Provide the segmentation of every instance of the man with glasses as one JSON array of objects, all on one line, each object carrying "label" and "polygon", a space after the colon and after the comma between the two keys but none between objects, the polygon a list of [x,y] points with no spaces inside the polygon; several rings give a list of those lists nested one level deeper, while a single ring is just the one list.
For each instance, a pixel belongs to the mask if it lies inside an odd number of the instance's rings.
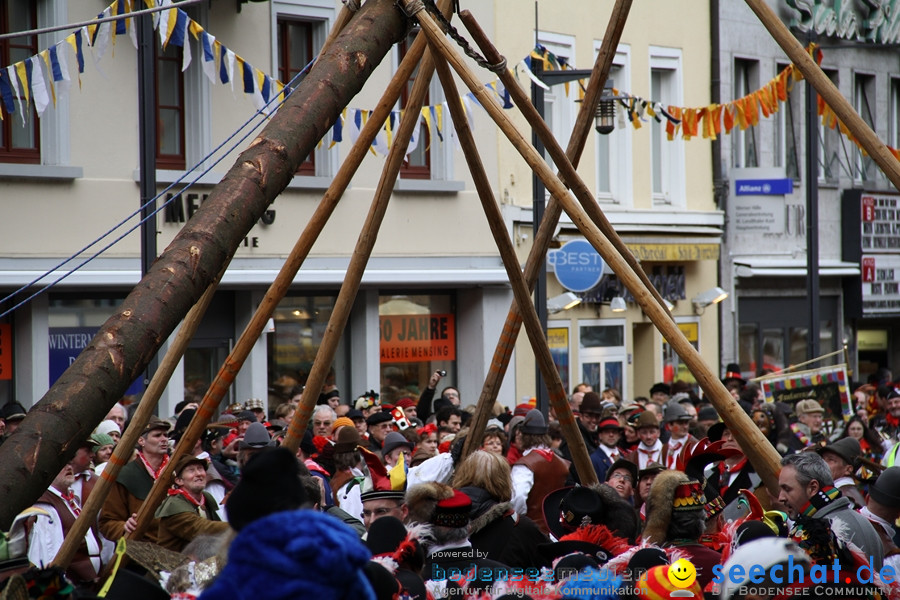
[{"label": "man with glasses", "polygon": [[406,523],[408,515],[408,508],[405,502],[405,492],[393,490],[372,490],[361,494],[362,506],[361,518],[367,531],[375,520],[390,515]]},{"label": "man with glasses", "polygon": [[608,470],[605,484],[613,488],[623,500],[633,504],[633,495],[634,485],[638,477],[638,470],[637,465],[624,459],[618,459]]},{"label": "man with glasses", "polygon": [[[598,426],[602,418],[603,411],[601,397],[593,391],[584,393],[581,404],[580,413],[575,419],[584,442],[588,455],[592,454],[599,448],[599,435]],[[565,439],[560,446],[559,451],[562,457],[571,462],[570,473],[575,482],[580,482],[572,457],[571,451]]]}]

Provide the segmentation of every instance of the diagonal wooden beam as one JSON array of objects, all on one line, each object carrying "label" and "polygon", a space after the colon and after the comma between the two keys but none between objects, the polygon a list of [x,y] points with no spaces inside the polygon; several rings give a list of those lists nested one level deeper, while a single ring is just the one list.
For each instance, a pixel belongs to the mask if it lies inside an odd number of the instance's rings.
[{"label": "diagonal wooden beam", "polygon": [[[556,412],[563,433],[570,442],[573,461],[581,483],[587,485],[599,483],[583,440],[576,424],[559,374],[555,366],[541,324],[534,306],[530,300],[530,294],[504,220],[493,193],[464,111],[460,103],[451,100],[448,104],[455,129],[471,173],[491,231],[510,280],[517,306],[522,307],[522,317],[528,337],[548,387],[550,402]],[[447,98],[454,99],[461,97],[449,67],[443,57],[435,52],[435,64]],[[469,435],[484,430],[471,427]]]}]

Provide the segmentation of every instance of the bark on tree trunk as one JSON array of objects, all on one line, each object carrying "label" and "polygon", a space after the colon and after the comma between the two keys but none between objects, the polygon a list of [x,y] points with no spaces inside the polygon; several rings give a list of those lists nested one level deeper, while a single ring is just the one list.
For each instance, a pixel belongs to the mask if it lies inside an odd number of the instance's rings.
[{"label": "bark on tree trunk", "polygon": [[191,219],[78,358],[28,414],[19,428],[0,448],[0,530],[7,530],[17,514],[35,501],[77,449],[78,440],[86,439],[135,378],[141,375],[162,344],[217,275],[275,197],[288,185],[300,163],[315,147],[396,41],[406,33],[406,20],[391,0],[369,0],[315,65],[299,89],[244,152]]}]

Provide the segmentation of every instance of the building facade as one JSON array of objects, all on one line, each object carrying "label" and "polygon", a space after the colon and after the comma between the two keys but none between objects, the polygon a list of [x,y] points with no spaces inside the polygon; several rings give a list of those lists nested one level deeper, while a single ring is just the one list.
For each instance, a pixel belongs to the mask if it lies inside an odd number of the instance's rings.
[{"label": "building facade", "polygon": [[[817,178],[812,200],[817,208],[819,307],[819,356],[835,352],[834,363],[848,361],[854,380],[863,382],[879,368],[896,364],[897,286],[893,268],[897,256],[896,237],[896,192],[874,162],[836,128],[825,127],[818,115],[807,115],[805,81],[796,81],[776,113],[737,134],[723,137],[716,158],[718,199],[727,216],[726,248],[721,261],[721,280],[731,295],[722,305],[722,360],[739,363],[746,376],[807,361],[810,306],[808,291],[807,247],[809,226],[808,163],[811,159]],[[884,142],[895,148],[898,142],[898,75],[891,29],[896,17],[884,14],[883,7],[773,1],[768,3],[801,42],[815,41],[821,51],[821,68]],[[713,32],[720,64],[719,91],[722,102],[739,98],[763,87],[791,63],[749,8],[738,0],[717,1],[718,32]],[[816,129],[816,146],[811,152],[806,137],[807,126]],[[747,188],[753,182],[771,182],[767,192]],[[839,352],[847,344],[846,357]]]},{"label": "building facade", "polygon": [[[103,236],[141,206],[137,53],[128,30],[97,30],[94,46],[82,48],[86,68],[78,75],[75,53],[67,51],[69,82],[53,81],[53,101],[37,119],[34,98],[1,108],[0,193],[5,218],[0,223],[0,287],[5,311],[52,281],[56,283],[0,319],[0,405],[13,398],[29,406],[38,400],[141,278],[141,245],[138,230],[115,229],[121,239],[65,278],[59,277],[112,240]],[[513,295],[451,126],[441,86],[433,81],[413,148],[401,173],[329,377],[347,402],[372,388],[389,398],[419,391],[436,368],[448,371],[444,384],[459,387],[464,404],[476,402]],[[268,2],[191,4],[184,13],[230,52],[215,50],[217,72],[206,72],[204,39],[186,35],[192,58],[175,42],[155,48],[156,189],[169,204],[155,217],[156,244],[161,253],[248,143],[247,139],[212,152],[250,120],[264,85],[259,72],[283,83],[297,75],[321,47],[343,3],[332,0],[272,0]],[[609,218],[669,300],[680,326],[712,367],[719,359],[717,311],[695,309],[691,299],[715,286],[723,217],[712,198],[709,142],[667,141],[664,124],[645,117],[643,129],[636,129],[627,124],[608,136],[592,135],[579,170]],[[197,333],[161,401],[160,414],[171,414],[177,401],[202,395],[263,297],[346,156],[362,120],[374,108],[410,41],[392,49],[344,114],[342,136],[336,130],[324,139],[238,250]],[[296,393],[311,368],[380,176],[391,128],[387,126],[366,158],[238,377],[228,401],[267,397],[271,409]],[[626,396],[645,395],[652,382],[690,376],[612,273],[606,272],[579,307],[550,317],[550,342],[567,386],[585,379],[599,387],[617,387]],[[635,5],[617,54],[613,76],[617,89],[671,106],[706,104],[712,52],[708,40],[666,25],[691,15],[692,27],[708,28],[708,13],[680,0],[657,8]],[[512,64],[530,54],[536,41],[574,66],[589,68],[599,47],[609,14],[580,2],[537,3],[537,18],[512,0],[479,3],[470,9]],[[531,173],[478,105],[467,101],[478,146],[523,262],[531,246]],[[88,21],[110,5],[102,1],[0,0],[0,33]],[[40,68],[46,84],[54,79],[52,64],[29,60],[48,48],[65,49],[72,30],[0,39],[0,72],[18,74],[17,64]],[[499,398],[507,407],[535,394],[533,354],[523,334]],[[548,122],[565,147],[577,107],[577,84],[548,91]],[[582,237],[564,216],[556,240],[559,245]],[[619,294],[628,301],[625,312],[611,314],[608,301]],[[565,291],[551,272],[548,297]],[[250,95],[239,68],[251,64]],[[171,186],[182,179],[197,182],[186,192]],[[497,77],[480,68],[477,75],[488,86]],[[25,96],[23,86],[10,90],[11,98]],[[395,108],[398,117],[406,102],[405,93]],[[137,381],[130,391],[139,394],[145,382]]]}]

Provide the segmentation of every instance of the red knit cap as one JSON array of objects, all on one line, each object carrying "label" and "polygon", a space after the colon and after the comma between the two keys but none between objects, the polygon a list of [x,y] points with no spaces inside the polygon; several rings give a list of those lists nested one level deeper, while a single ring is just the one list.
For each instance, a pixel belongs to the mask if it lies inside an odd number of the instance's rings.
[{"label": "red knit cap", "polygon": [[402,398],[396,402],[395,406],[402,408],[416,407],[417,403],[414,399],[410,398]]}]

